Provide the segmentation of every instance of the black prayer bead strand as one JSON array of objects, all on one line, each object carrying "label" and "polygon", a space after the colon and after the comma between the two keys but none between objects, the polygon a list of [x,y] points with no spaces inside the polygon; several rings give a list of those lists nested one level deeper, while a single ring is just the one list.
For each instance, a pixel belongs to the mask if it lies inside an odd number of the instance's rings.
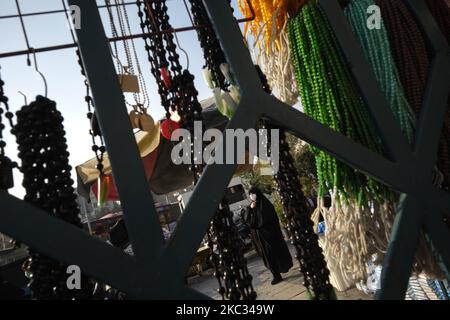
[{"label": "black prayer bead strand", "polygon": [[[172,33],[160,35],[162,31],[172,30],[169,21],[165,1],[151,2],[145,1],[145,16],[142,10],[142,1],[137,1],[139,10],[138,15],[141,19],[141,27],[155,35],[149,38],[144,38],[153,74],[157,81],[162,103],[166,110],[167,115],[176,110],[181,118],[182,126],[189,130],[193,137],[194,121],[202,121],[202,110],[197,98],[198,93],[194,85],[194,77],[187,70],[181,71],[178,53],[177,55]],[[221,205],[211,223],[207,234],[208,244],[212,251],[211,260],[215,269],[215,275],[219,283],[219,292],[223,298],[237,300],[241,298],[246,299],[254,299],[256,295],[251,285],[251,276],[248,272],[242,250],[237,244],[237,231],[232,219],[232,215],[226,202],[222,201]],[[194,176],[194,183],[197,182],[203,170],[203,166],[192,162],[191,169]],[[169,89],[165,83],[160,71],[165,67],[170,80]],[[168,64],[165,53],[167,53],[171,68],[167,68]],[[192,148],[191,159],[196,156]],[[162,43],[164,39],[166,46]]]},{"label": "black prayer bead strand", "polygon": [[[62,124],[63,118],[56,108],[56,103],[39,95],[34,102],[17,112],[16,136],[19,147],[19,157],[22,161],[23,185],[26,191],[25,201],[30,203],[67,222],[81,228],[78,207],[71,177],[71,166],[69,165],[67,147],[64,128]],[[34,251],[31,247],[30,258],[27,263],[28,274],[31,278],[29,285],[35,299],[86,299],[90,297],[92,288],[90,281],[83,276],[80,290],[69,290],[66,282],[68,276],[65,265]]]},{"label": "black prayer bead strand", "polygon": [[4,89],[4,82],[0,77],[0,191],[6,191],[13,188],[14,184],[13,173],[13,169],[18,167],[17,163],[12,161],[7,157],[5,153],[6,143],[3,136],[3,131],[6,127],[3,123],[3,115],[9,123],[11,129],[11,133],[14,134],[13,115],[9,108],[8,98],[5,94]]},{"label": "black prayer bead strand", "polygon": [[[294,236],[292,240],[296,248],[301,270],[305,277],[305,286],[318,298],[334,298],[334,291],[329,283],[328,272],[325,261],[318,243],[317,235],[313,231],[312,221],[308,218],[311,210],[308,206],[305,197],[301,191],[301,187],[298,175],[293,165],[293,159],[291,155],[284,131],[280,131],[280,166],[279,171],[274,177],[276,181],[280,192],[290,228]],[[207,67],[211,70],[213,82],[221,84],[217,79],[217,74],[222,75],[220,68],[220,64],[226,62],[215,34],[211,28],[200,28],[197,31],[205,57]],[[210,22],[203,4],[200,0],[190,0],[191,4],[191,8],[196,25],[205,25],[210,26]],[[272,92],[262,71],[257,67],[266,92]],[[274,128],[268,121],[262,121],[262,127],[269,129]],[[220,88],[227,90],[227,85]],[[305,259],[309,262],[305,264]],[[311,255],[315,260],[310,258]]]},{"label": "black prayer bead strand", "polygon": [[[238,299],[255,300],[257,295],[252,285],[252,277],[249,272],[247,266],[247,262],[244,256],[243,250],[238,239],[238,232],[226,199],[223,199],[215,216],[211,221],[208,233],[208,240],[209,246],[213,251],[211,260],[216,269],[215,274],[219,284],[219,293],[225,298],[232,300],[240,300]],[[202,27],[196,29],[204,55],[207,69],[211,70],[213,83],[225,91],[228,91],[229,86],[220,68],[220,64],[227,63],[217,38],[214,32],[205,8],[201,1],[194,1],[190,0],[195,25]],[[217,248],[217,253],[212,249]]]},{"label": "black prayer bead strand", "polygon": [[[163,40],[156,25],[152,21],[152,17],[150,13],[146,8],[142,9],[143,1],[137,0],[138,14],[140,21],[140,25],[143,33],[152,33],[152,37],[146,36],[142,37],[145,43],[145,48],[151,68],[151,71],[156,80],[159,94],[161,99],[161,103],[166,112],[166,118],[169,118],[171,114],[171,100],[169,88],[165,84],[161,73],[162,69],[168,70],[169,64],[166,58]],[[167,75],[170,77],[169,72]]]},{"label": "black prayer bead strand", "polygon": [[[279,165],[278,171],[274,176],[283,205],[285,218],[288,223],[288,229],[292,236],[291,240],[296,250],[296,257],[299,262],[300,270],[304,277],[304,285],[307,289],[312,299],[336,299],[334,290],[329,280],[329,271],[321,249],[318,242],[318,237],[314,230],[310,215],[313,209],[309,207],[307,200],[302,191],[298,173],[294,165],[294,161],[290,151],[289,145],[286,139],[286,132],[282,129],[280,128]],[[263,85],[263,89],[268,93],[272,92],[265,76],[259,66],[256,66],[259,75]],[[260,127],[269,131],[276,128],[268,120],[260,120]],[[271,150],[270,145],[270,136],[269,134],[267,150]]]},{"label": "black prayer bead strand", "polygon": [[[93,99],[90,93],[90,86],[86,75],[79,48],[76,51],[78,65],[79,65],[81,74],[84,78],[84,83],[86,91],[85,98],[87,109],[87,113],[86,115],[90,125],[89,134],[91,138],[92,144],[91,148],[97,161],[96,168],[99,172],[100,178],[104,173],[104,167],[103,162],[106,149],[104,142],[103,136],[100,129],[95,111],[95,107]],[[111,288],[107,293],[105,290],[105,285],[97,282],[93,291],[92,296],[93,299],[123,300],[126,296],[125,294],[113,288]],[[98,188],[100,188],[99,184]]]},{"label": "black prayer bead strand", "polygon": [[85,100],[88,110],[87,115],[90,125],[89,135],[91,136],[92,144],[92,150],[94,153],[97,160],[96,168],[99,172],[100,176],[104,174],[104,167],[103,162],[106,149],[101,131],[98,122],[97,117],[95,113],[95,108],[93,100],[90,94],[90,88],[82,62],[80,52],[77,48],[76,53],[78,59],[78,63],[80,67],[80,71],[82,75],[85,79],[84,82],[86,91]]},{"label": "black prayer bead strand", "polygon": [[204,67],[208,68],[211,72],[212,82],[219,88],[227,92],[230,85],[226,80],[220,68],[221,63],[226,63],[225,57],[218,40],[213,30],[209,17],[201,0],[189,0],[191,5],[191,10],[194,22],[197,27],[196,31],[199,39],[202,50],[204,54],[205,63]]}]

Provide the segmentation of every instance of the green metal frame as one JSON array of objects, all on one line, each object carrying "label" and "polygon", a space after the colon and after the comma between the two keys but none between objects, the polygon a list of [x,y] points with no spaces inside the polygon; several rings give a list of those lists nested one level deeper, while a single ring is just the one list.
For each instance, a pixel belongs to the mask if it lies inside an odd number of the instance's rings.
[{"label": "green metal frame", "polygon": [[[231,129],[255,127],[259,118],[266,118],[290,131],[300,138],[323,149],[341,160],[399,191],[402,195],[383,269],[381,290],[376,297],[380,299],[404,299],[419,232],[423,228],[439,257],[445,274],[449,279],[450,255],[450,232],[443,222],[443,214],[450,214],[450,195],[432,185],[432,173],[449,92],[450,76],[450,50],[424,3],[420,0],[407,0],[426,33],[434,53],[423,111],[420,117],[413,151],[403,136],[375,79],[374,75],[346,21],[337,1],[319,0],[336,32],[339,42],[362,92],[388,152],[389,159],[376,154],[265,93],[227,1],[204,0],[215,29],[242,94],[241,103],[227,127]],[[145,180],[145,176],[115,71],[110,49],[95,1],[67,0],[69,4],[81,7],[81,29],[76,31],[83,62],[92,91],[100,126],[104,135],[132,244],[136,255],[132,257],[90,236],[84,232],[6,193],[0,193],[0,231],[63,263],[79,265],[84,273],[100,281],[111,285],[137,299],[195,299],[207,297],[187,287],[184,282],[185,275],[237,165],[211,165],[207,166],[170,240],[164,244],[152,197]]]}]

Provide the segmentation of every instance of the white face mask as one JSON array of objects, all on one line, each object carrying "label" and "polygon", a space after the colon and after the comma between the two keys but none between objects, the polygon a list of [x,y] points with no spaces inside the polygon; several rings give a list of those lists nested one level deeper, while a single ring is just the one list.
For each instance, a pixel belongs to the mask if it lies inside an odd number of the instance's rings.
[{"label": "white face mask", "polygon": [[250,196],[249,196],[252,201],[256,201],[256,194],[250,194]]}]

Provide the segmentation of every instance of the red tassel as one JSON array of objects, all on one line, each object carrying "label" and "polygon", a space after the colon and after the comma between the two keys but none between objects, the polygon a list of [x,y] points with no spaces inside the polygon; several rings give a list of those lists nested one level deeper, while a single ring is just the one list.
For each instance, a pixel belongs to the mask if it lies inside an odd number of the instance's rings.
[{"label": "red tassel", "polygon": [[164,84],[167,89],[169,89],[171,86],[171,80],[169,75],[168,72],[167,68],[160,68],[160,72],[163,79]]},{"label": "red tassel", "polygon": [[172,134],[175,130],[180,128],[180,123],[174,121],[170,119],[165,119],[161,124],[161,133],[165,139],[170,140],[172,135]]}]

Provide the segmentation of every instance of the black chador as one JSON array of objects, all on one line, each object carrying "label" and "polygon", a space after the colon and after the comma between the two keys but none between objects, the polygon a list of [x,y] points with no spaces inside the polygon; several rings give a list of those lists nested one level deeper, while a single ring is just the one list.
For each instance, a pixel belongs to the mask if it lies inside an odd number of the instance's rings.
[{"label": "black chador", "polygon": [[282,280],[281,273],[286,273],[293,265],[292,258],[283,237],[277,215],[273,205],[263,194],[257,187],[252,187],[249,192],[252,203],[249,209],[246,221],[250,226],[255,244],[262,256],[265,265],[272,273],[274,278],[271,284],[276,284]]}]

